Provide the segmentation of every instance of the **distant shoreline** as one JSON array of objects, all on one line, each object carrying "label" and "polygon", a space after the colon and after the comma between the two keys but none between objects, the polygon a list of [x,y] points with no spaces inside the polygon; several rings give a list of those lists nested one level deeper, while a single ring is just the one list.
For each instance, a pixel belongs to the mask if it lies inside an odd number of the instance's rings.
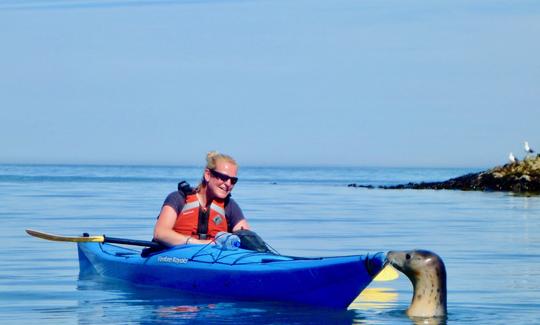
[{"label": "distant shoreline", "polygon": [[439,182],[430,182],[410,183],[388,186],[377,186],[351,183],[348,187],[390,189],[426,189],[439,190],[444,189],[449,190],[503,192],[523,193],[540,194],[540,155],[533,157],[527,157],[521,161],[500,166],[484,171],[476,173],[471,173]]}]

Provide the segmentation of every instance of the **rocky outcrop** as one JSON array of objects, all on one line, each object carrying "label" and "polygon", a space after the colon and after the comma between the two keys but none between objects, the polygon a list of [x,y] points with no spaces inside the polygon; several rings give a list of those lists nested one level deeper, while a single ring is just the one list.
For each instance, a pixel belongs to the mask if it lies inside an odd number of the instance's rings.
[{"label": "rocky outcrop", "polygon": [[472,173],[440,182],[432,182],[410,183],[391,186],[379,186],[351,184],[347,186],[352,187],[375,188],[390,189],[442,189],[463,190],[486,191],[506,191],[520,193],[531,193],[540,194],[540,155],[533,157],[527,157],[522,161],[518,162],[496,167],[489,170],[477,173]]}]

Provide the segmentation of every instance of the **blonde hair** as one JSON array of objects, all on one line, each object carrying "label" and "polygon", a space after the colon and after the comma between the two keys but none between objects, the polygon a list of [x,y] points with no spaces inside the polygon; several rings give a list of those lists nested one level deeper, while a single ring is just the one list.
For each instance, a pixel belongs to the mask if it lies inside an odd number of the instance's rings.
[{"label": "blonde hair", "polygon": [[224,154],[220,153],[217,151],[211,151],[207,153],[206,161],[207,161],[206,169],[207,168],[212,170],[216,168],[216,165],[218,161],[225,161],[230,163],[236,166],[238,166],[237,162],[231,156]]},{"label": "blonde hair", "polygon": [[[216,167],[218,161],[224,161],[232,164],[238,167],[238,165],[236,161],[231,156],[224,154],[220,153],[217,151],[211,151],[207,153],[206,159],[207,163],[205,168],[212,170],[214,170]],[[201,183],[195,188],[195,192],[200,192],[202,188],[206,187],[206,182],[204,176],[204,172],[203,170],[203,175],[201,181]]]}]

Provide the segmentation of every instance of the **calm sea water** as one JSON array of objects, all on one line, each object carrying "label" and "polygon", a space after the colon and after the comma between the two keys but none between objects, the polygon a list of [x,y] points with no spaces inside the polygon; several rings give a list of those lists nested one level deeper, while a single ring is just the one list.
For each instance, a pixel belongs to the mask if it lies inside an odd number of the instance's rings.
[{"label": "calm sea water", "polygon": [[[233,194],[256,231],[280,253],[303,256],[323,256],[361,254],[369,252],[423,248],[437,252],[445,260],[448,276],[448,324],[474,323],[479,324],[540,323],[540,197],[518,196],[506,193],[361,189],[346,187],[350,183],[385,185],[417,181],[443,180],[474,171],[466,169],[330,168],[243,167],[240,171],[240,180]],[[75,244],[44,241],[24,234],[26,227],[66,235],[78,235],[84,232],[136,239],[150,239],[154,222],[165,196],[175,189],[179,178],[195,184],[202,169],[198,167],[0,165],[0,233],[2,244],[0,251],[0,324],[78,324],[175,323],[298,324],[302,323],[415,324],[404,313],[411,299],[412,286],[404,276],[390,282],[375,282],[345,311],[333,311],[263,302],[226,301],[148,289],[136,288],[109,281],[78,280],[78,262]]]}]

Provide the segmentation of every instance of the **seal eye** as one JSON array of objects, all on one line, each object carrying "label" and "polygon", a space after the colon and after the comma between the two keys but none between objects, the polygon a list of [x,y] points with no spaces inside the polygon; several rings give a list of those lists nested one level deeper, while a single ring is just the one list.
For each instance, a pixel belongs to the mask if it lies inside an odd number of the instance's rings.
[{"label": "seal eye", "polygon": [[408,261],[411,257],[411,255],[407,253],[405,257]]}]

